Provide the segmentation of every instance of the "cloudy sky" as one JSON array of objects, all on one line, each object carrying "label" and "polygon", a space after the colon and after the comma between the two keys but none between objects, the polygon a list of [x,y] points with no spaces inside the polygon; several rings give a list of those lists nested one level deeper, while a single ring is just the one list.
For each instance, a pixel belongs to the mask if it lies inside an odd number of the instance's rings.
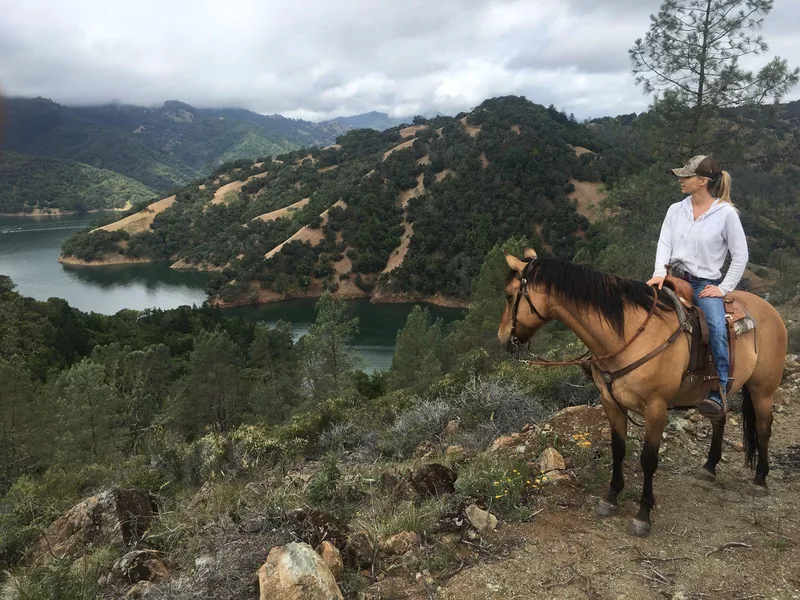
[{"label": "cloudy sky", "polygon": [[[626,50],[647,31],[649,14],[657,11],[661,0],[375,0],[139,0],[135,3],[112,0],[0,0],[0,91],[9,96],[45,96],[65,104],[103,103],[114,100],[151,106],[173,98],[198,106],[233,106],[315,120],[378,109],[399,116],[438,111],[448,114],[471,108],[487,97],[519,93],[538,103],[553,104],[581,118],[645,110],[648,101],[633,84]],[[800,1],[777,0],[762,32],[774,53],[788,59],[792,66],[800,65],[800,46],[794,42],[800,21]],[[800,91],[794,90],[789,99],[800,98]]]}]

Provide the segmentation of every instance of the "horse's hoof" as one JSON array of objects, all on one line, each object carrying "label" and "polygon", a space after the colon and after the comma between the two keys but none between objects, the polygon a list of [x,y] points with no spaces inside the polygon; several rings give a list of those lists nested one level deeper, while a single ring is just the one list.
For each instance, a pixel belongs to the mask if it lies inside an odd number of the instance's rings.
[{"label": "horse's hoof", "polygon": [[769,491],[766,485],[761,485],[754,483],[750,483],[750,495],[756,497],[763,497],[768,495]]},{"label": "horse's hoof", "polygon": [[598,503],[596,507],[596,515],[600,517],[608,517],[617,515],[619,513],[620,507],[618,504],[613,504],[605,500],[601,499]]},{"label": "horse's hoof", "polygon": [[710,482],[715,482],[716,478],[715,474],[704,468],[699,468],[695,473],[695,478],[699,480]]},{"label": "horse's hoof", "polygon": [[637,519],[633,519],[629,524],[627,530],[629,534],[638,537],[646,537],[650,534],[651,528],[651,524],[647,522],[641,521]]}]

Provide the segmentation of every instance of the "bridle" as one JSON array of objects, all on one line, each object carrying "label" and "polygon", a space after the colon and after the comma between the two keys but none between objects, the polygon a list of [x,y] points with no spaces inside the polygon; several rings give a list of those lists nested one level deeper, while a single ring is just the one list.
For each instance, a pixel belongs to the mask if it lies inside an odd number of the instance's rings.
[{"label": "bridle", "polygon": [[619,349],[606,355],[592,357],[590,350],[575,359],[560,361],[534,360],[525,360],[519,359],[520,350],[522,343],[516,335],[518,311],[521,299],[525,297],[531,310],[539,319],[545,323],[552,319],[543,316],[536,308],[531,299],[527,288],[531,267],[535,263],[535,259],[528,263],[521,274],[515,274],[515,278],[519,280],[520,284],[512,311],[512,322],[511,335],[509,341],[509,350],[522,362],[537,366],[561,366],[576,365],[586,368],[595,368],[606,385],[609,395],[626,416],[628,420],[637,425],[642,426],[632,419],[613,394],[612,385],[613,381],[631,372],[644,364],[659,354],[676,341],[682,332],[689,331],[689,318],[679,324],[678,328],[661,345],[637,360],[625,367],[612,372],[600,369],[596,363],[616,357],[629,347],[642,333],[651,319],[658,303],[658,291],[653,287],[653,303],[644,321],[631,338]]},{"label": "bridle", "polygon": [[529,294],[527,287],[529,282],[527,278],[531,266],[536,260],[528,262],[522,274],[515,273],[514,277],[520,282],[512,310],[512,323],[509,341],[509,349],[515,356],[519,356],[522,343],[517,336],[517,325],[519,306],[523,296],[527,302],[532,313],[534,314],[544,323],[548,322],[550,319],[543,316],[536,308]]}]

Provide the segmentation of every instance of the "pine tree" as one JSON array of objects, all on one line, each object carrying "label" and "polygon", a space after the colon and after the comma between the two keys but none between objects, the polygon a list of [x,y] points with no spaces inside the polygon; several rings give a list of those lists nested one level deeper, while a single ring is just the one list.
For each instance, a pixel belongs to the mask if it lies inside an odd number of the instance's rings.
[{"label": "pine tree", "polygon": [[798,81],[800,70],[790,69],[786,60],[776,57],[756,73],[744,69],[739,62],[742,57],[764,54],[769,46],[757,32],[762,26],[764,18],[773,8],[774,0],[664,0],[657,15],[651,15],[651,25],[644,39],[637,39],[629,52],[637,85],[641,86],[645,94],[657,94],[655,106],[667,123],[667,129],[677,133],[687,152],[692,152],[707,144],[711,122],[721,109],[758,105],[771,98],[777,103]]}]

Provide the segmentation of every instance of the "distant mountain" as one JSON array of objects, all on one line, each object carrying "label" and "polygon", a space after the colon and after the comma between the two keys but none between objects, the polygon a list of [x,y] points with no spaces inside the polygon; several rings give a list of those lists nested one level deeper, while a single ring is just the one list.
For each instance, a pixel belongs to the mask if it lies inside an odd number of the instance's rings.
[{"label": "distant mountain", "polygon": [[404,123],[412,123],[412,117],[404,118],[394,118],[385,113],[374,111],[362,114],[348,117],[338,117],[324,122],[319,125],[329,124],[331,126],[339,128],[343,132],[358,129],[366,128],[381,131],[392,128]]},{"label": "distant mountain", "polygon": [[56,210],[80,212],[90,210],[119,208],[143,202],[154,197],[155,192],[139,182],[120,174],[73,161],[42,157],[32,157],[4,151],[0,160],[0,213],[28,213],[36,210],[43,211]]},{"label": "distant mountain", "polygon": [[113,171],[134,179],[149,187],[159,191],[165,191],[188,182],[200,176],[199,172],[171,154],[154,148],[132,133],[89,117],[78,110],[65,107],[46,99],[11,99],[7,106],[8,119],[3,139],[3,148],[9,151],[35,156],[66,159],[84,163],[93,167]]},{"label": "distant mountain", "polygon": [[[140,183],[145,189],[164,194],[212,172],[221,165],[244,159],[273,156],[304,147],[333,145],[339,136],[353,129],[371,128],[381,130],[396,126],[402,121],[382,113],[374,112],[317,123],[275,115],[265,115],[238,108],[196,108],[180,101],[169,101],[155,108],[115,103],[95,106],[67,107],[43,98],[15,98],[8,102],[8,121],[2,140],[5,150],[32,157],[63,159],[98,169],[114,172]],[[23,163],[16,159],[12,168],[0,172],[0,206],[20,205],[19,170]],[[77,193],[74,183],[82,179],[73,177],[71,182],[54,181],[46,182],[47,170],[36,167],[36,189],[54,191],[69,188]],[[27,206],[43,205],[63,208],[74,205],[75,195],[71,193],[69,201],[50,196],[40,196],[32,205],[27,199],[23,204]],[[105,204],[124,205],[124,199],[109,199]],[[64,165],[59,165],[58,178],[65,175]]]}]

